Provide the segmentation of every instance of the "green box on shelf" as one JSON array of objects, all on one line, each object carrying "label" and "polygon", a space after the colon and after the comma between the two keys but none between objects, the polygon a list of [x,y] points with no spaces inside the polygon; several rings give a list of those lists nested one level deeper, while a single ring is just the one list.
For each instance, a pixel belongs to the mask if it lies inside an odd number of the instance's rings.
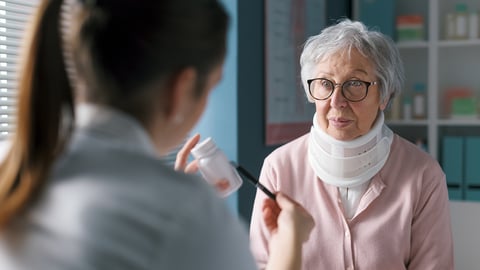
[{"label": "green box on shelf", "polygon": [[419,41],[424,40],[423,28],[407,27],[397,27],[397,41],[399,42],[412,41]]},{"label": "green box on shelf", "polygon": [[451,111],[452,116],[476,116],[477,112],[477,103],[475,98],[455,98],[452,100]]}]

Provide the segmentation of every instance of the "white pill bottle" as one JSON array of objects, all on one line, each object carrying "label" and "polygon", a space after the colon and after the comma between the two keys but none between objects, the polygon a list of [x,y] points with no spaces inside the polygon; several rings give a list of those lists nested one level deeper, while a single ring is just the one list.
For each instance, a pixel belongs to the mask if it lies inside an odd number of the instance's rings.
[{"label": "white pill bottle", "polygon": [[218,148],[213,140],[209,137],[195,146],[191,152],[194,157],[198,162],[200,172],[207,182],[215,186],[221,197],[225,197],[237,190],[242,184],[242,179],[223,152]]}]

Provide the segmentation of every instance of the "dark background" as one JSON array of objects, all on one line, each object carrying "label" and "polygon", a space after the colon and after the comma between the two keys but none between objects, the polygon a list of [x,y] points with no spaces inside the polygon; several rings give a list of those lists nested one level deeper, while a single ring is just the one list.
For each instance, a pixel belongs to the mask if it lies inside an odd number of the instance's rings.
[{"label": "dark background", "polygon": [[[278,146],[265,146],[265,98],[264,67],[265,63],[264,50],[264,29],[265,5],[264,1],[252,0],[239,0],[238,5],[238,103],[238,162],[254,175],[259,175],[264,158]],[[350,0],[326,0],[326,25],[332,24],[339,19],[345,17],[352,18],[352,4]],[[255,194],[255,190],[252,185],[243,185],[239,191],[238,204],[240,216],[249,223]]]}]

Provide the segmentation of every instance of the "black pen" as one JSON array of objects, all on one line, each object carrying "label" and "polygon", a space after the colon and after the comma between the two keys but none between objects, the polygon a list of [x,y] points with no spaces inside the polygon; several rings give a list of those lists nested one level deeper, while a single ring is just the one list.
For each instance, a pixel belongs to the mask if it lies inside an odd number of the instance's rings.
[{"label": "black pen", "polygon": [[274,200],[276,200],[276,198],[275,194],[274,194],[264,186],[251,174],[245,169],[242,166],[233,164],[233,161],[232,163],[237,170],[241,174],[245,176],[252,184],[261,190],[269,197]]}]

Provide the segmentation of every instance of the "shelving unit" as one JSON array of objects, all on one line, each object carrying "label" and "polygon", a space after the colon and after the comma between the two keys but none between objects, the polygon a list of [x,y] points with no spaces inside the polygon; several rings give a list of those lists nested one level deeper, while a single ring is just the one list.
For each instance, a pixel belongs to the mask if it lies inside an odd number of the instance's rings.
[{"label": "shelving unit", "polygon": [[[387,120],[387,124],[396,132],[402,136],[414,142],[418,139],[425,139],[428,145],[428,152],[444,166],[449,159],[448,153],[444,153],[444,146],[445,138],[460,138],[464,141],[480,138],[480,122],[478,101],[480,101],[480,39],[454,40],[445,40],[443,31],[445,23],[445,16],[447,12],[454,11],[456,3],[465,3],[469,10],[480,11],[480,0],[430,0],[426,1],[410,0],[387,0],[392,1],[395,15],[418,14],[424,18],[424,27],[425,41],[397,42],[404,63],[406,78],[405,88],[403,92],[403,96],[411,96],[413,92],[412,88],[415,83],[420,82],[426,84],[426,118],[418,120]],[[455,86],[472,88],[477,100],[477,117],[467,118],[451,118],[445,115],[445,97],[446,89]],[[455,198],[480,200],[480,186],[476,181],[480,182],[480,172],[477,179],[466,179],[471,176],[464,164],[472,164],[471,160],[467,162],[466,158],[473,158],[466,152],[473,152],[466,147],[477,147],[477,144],[461,144],[463,154],[459,169],[462,173],[459,186],[466,189]],[[369,4],[380,0],[355,0],[354,5],[354,18],[361,19],[362,9],[369,8]],[[449,173],[447,170],[447,183],[451,180],[456,183],[457,179],[449,179]],[[392,24],[395,25],[395,18],[392,18]],[[480,155],[476,162],[480,161]],[[480,143],[478,151],[480,153]]]}]

